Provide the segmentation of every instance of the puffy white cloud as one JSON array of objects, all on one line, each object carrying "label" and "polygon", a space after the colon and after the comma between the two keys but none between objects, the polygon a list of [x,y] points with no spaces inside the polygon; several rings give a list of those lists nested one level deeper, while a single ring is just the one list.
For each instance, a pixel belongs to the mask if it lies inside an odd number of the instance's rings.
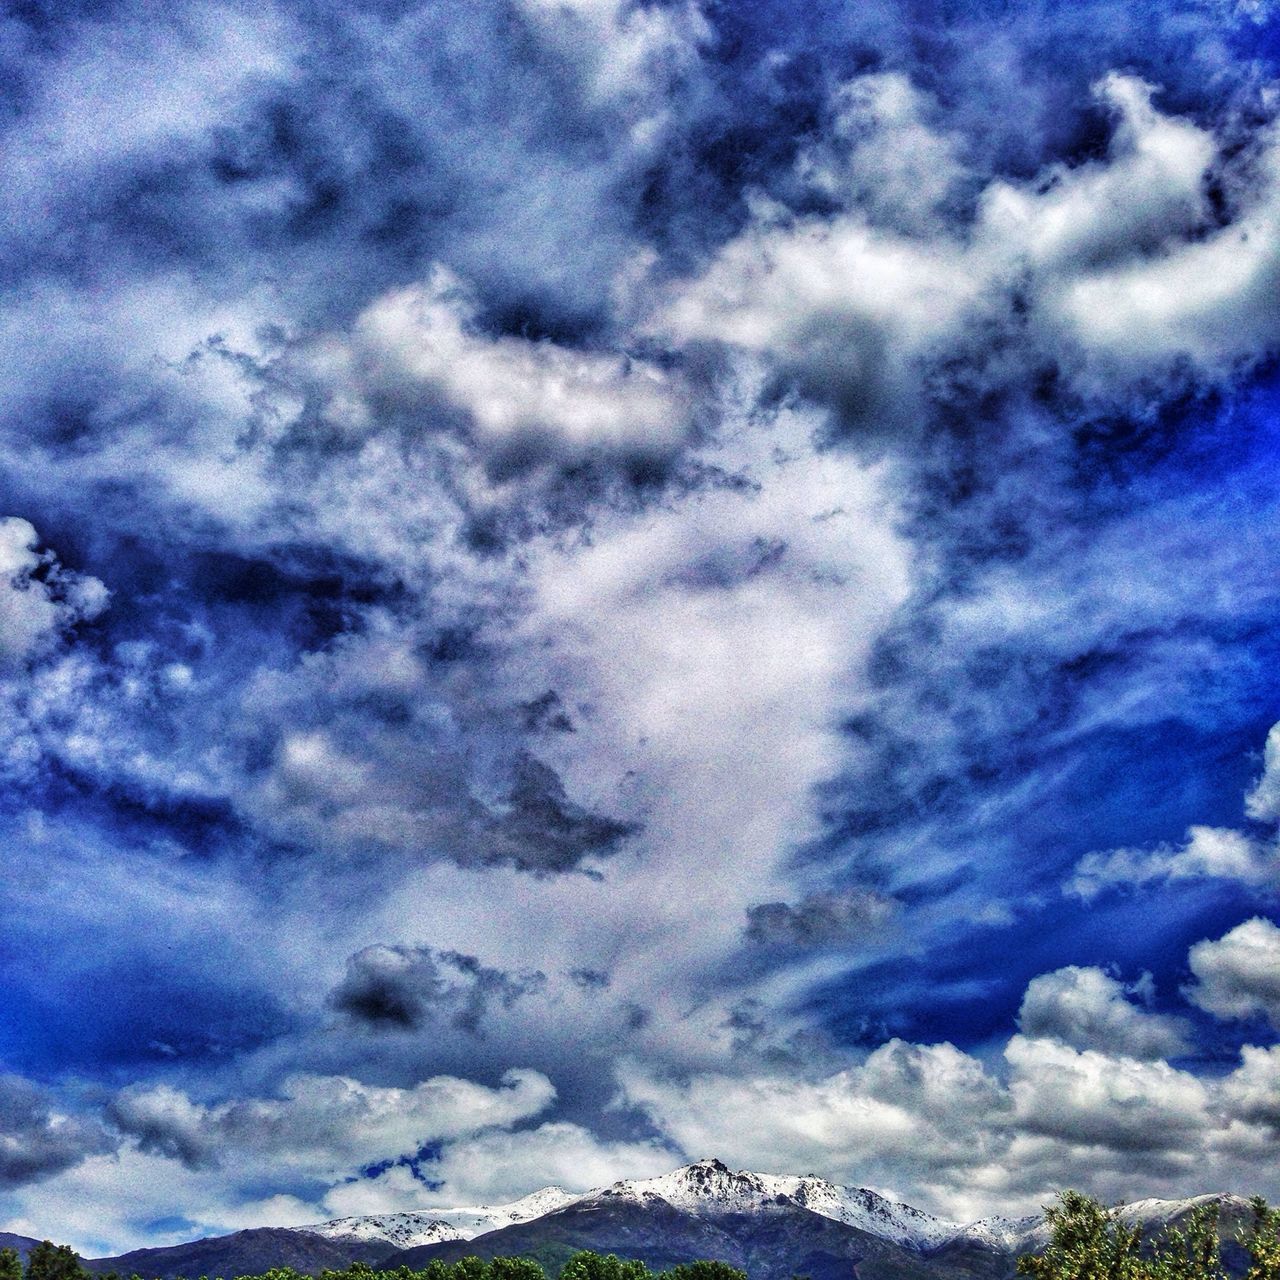
[{"label": "puffy white cloud", "polygon": [[[799,176],[844,206],[835,215],[795,217],[762,198],[747,228],[718,252],[702,275],[670,289],[650,322],[654,332],[677,344],[719,343],[760,358],[780,382],[830,408],[845,425],[863,432],[901,431],[917,424],[926,372],[967,351],[976,332],[1002,351],[997,379],[1050,358],[1090,393],[1125,398],[1139,380],[1187,361],[1213,376],[1269,350],[1280,336],[1271,299],[1280,265],[1275,249],[1280,223],[1280,147],[1269,133],[1249,155],[1231,157],[1209,129],[1158,109],[1155,85],[1115,72],[1095,86],[1115,123],[1106,156],[1071,167],[1059,163],[1022,182],[995,177],[979,192],[972,218],[945,210],[954,193],[972,184],[950,136],[931,123],[929,99],[899,75],[869,75],[842,85],[833,98],[831,134],[802,154]],[[1234,196],[1230,219],[1219,226],[1207,200],[1209,174],[1222,172]]]},{"label": "puffy white cloud", "polygon": [[1188,235],[1203,223],[1208,212],[1204,178],[1217,150],[1212,135],[1189,122],[1160,114],[1152,104],[1153,85],[1114,72],[1098,84],[1096,94],[1115,113],[1115,125],[1107,157],[1075,167],[1057,166],[1020,186],[997,180],[984,191],[980,222],[983,235],[1012,248],[1019,258],[1046,277],[1046,287],[1053,290],[1051,279],[1087,275],[1109,262],[1145,257],[1174,237]]},{"label": "puffy white cloud", "polygon": [[1276,1133],[1280,1133],[1280,1046],[1265,1048],[1254,1046],[1244,1046],[1241,1051],[1242,1065],[1228,1077],[1223,1086],[1223,1095],[1231,1113],[1248,1122],[1265,1124]]},{"label": "puffy white cloud", "polygon": [[1206,939],[1195,944],[1189,952],[1188,961],[1195,980],[1185,988],[1186,997],[1200,1007],[1222,1018],[1247,1018],[1259,1014],[1266,1016],[1276,1028],[1280,1028],[1280,928],[1265,918],[1257,917],[1239,925],[1217,940]]},{"label": "puffy white cloud", "polygon": [[27,520],[17,517],[0,518],[0,672],[48,652],[66,629],[78,621],[94,617],[107,606],[108,590],[96,578],[63,570],[51,552],[39,552],[37,531]]},{"label": "puffy white cloud", "polygon": [[1056,1138],[1072,1144],[1099,1147],[1121,1152],[1180,1150],[1208,1126],[1206,1087],[1192,1074],[1178,1071],[1163,1062],[1149,1062],[1093,1050],[1077,1050],[1058,1041],[1015,1036],[1004,1051],[1012,1071],[1010,1089],[1017,1123],[1024,1131]]},{"label": "puffy white cloud", "polygon": [[1126,986],[1099,968],[1069,966],[1037,977],[1029,983],[1018,1016],[1022,1032],[1031,1039],[1054,1038],[1077,1049],[1093,1049],[1146,1060],[1177,1055],[1187,1049],[1187,1031],[1181,1020],[1145,1011],[1130,998],[1146,994],[1142,983]]},{"label": "puffy white cloud", "polygon": [[900,1178],[908,1167],[920,1178],[928,1169],[974,1165],[989,1155],[1000,1113],[1006,1105],[998,1085],[978,1061],[947,1044],[923,1046],[892,1040],[874,1051],[863,1065],[818,1080],[787,1076],[745,1077],[717,1074],[696,1075],[684,1082],[657,1079],[626,1063],[619,1074],[627,1101],[642,1108],[688,1153],[713,1153],[751,1168],[784,1172],[809,1169],[838,1180]]},{"label": "puffy white cloud", "polygon": [[1066,887],[1067,891],[1085,899],[1092,898],[1112,887],[1201,878],[1222,878],[1258,886],[1280,884],[1280,861],[1274,841],[1264,842],[1232,829],[1193,826],[1188,829],[1186,841],[1180,846],[1162,846],[1149,850],[1123,848],[1089,854],[1080,861]]},{"label": "puffy white cloud", "polygon": [[961,183],[970,176],[961,161],[959,140],[939,131],[931,121],[937,106],[901,72],[887,72],[863,76],[839,86],[831,96],[831,123],[801,154],[797,165],[802,179],[844,207],[857,207],[873,222],[882,222],[900,231],[923,234],[942,231],[941,219]]},{"label": "puffy white cloud", "polygon": [[502,456],[510,465],[544,456],[579,457],[593,450],[661,456],[680,445],[690,432],[692,407],[689,395],[676,378],[652,364],[622,355],[584,351],[508,336],[489,337],[479,331],[459,279],[437,266],[423,285],[399,290],[373,303],[360,318],[355,328],[356,361],[364,367],[369,393],[439,398],[437,414],[451,407],[463,415],[482,450]]},{"label": "puffy white cloud", "polygon": [[1269,732],[1264,746],[1263,771],[1255,784],[1246,797],[1246,811],[1251,817],[1261,820],[1280,820],[1280,724],[1276,724]]}]

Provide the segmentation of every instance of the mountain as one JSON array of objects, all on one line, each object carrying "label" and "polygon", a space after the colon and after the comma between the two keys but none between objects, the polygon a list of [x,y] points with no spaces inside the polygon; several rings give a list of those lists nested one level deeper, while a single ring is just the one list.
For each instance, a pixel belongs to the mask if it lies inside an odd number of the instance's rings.
[{"label": "mountain", "polygon": [[113,1271],[125,1276],[138,1275],[149,1279],[170,1280],[174,1277],[230,1277],[261,1273],[273,1268],[292,1267],[299,1271],[314,1274],[325,1269],[342,1269],[357,1261],[381,1263],[396,1251],[396,1246],[385,1241],[334,1239],[296,1228],[254,1228],[223,1236],[206,1238],[175,1246],[137,1249],[120,1255],[86,1261],[85,1267],[95,1273]]},{"label": "mountain", "polygon": [[12,1249],[25,1259],[29,1252],[39,1241],[33,1238],[0,1231],[0,1249]]},{"label": "mountain", "polygon": [[335,1240],[381,1241],[401,1249],[453,1240],[466,1240],[487,1232],[540,1217],[579,1198],[558,1187],[547,1187],[505,1205],[438,1209],[341,1218],[297,1229]]},{"label": "mountain", "polygon": [[[947,1221],[865,1189],[837,1185],[815,1176],[766,1175],[730,1170],[718,1160],[702,1160],[656,1178],[620,1182],[578,1195],[551,1186],[506,1205],[446,1208],[342,1218],[303,1227],[256,1229],[165,1248],[140,1250],[87,1264],[91,1269],[168,1280],[180,1275],[233,1277],[287,1265],[307,1273],[363,1261],[382,1267],[422,1267],[434,1257],[449,1262],[465,1256],[525,1255],[539,1259],[552,1277],[569,1256],[582,1248],[644,1260],[654,1271],[699,1258],[720,1259],[746,1270],[752,1280],[789,1280],[796,1275],[818,1280],[1011,1280],[1018,1254],[1043,1247],[1049,1236],[1043,1217],[989,1217],[965,1225]],[[1175,1201],[1143,1200],[1124,1207],[1121,1216],[1152,1234],[1178,1223],[1198,1205],[1211,1201],[1221,1206],[1224,1241],[1233,1240],[1236,1225],[1249,1219],[1249,1204],[1235,1196],[1203,1196]]]},{"label": "mountain", "polygon": [[581,1248],[640,1259],[655,1271],[700,1258],[722,1260],[747,1271],[752,1280],[786,1280],[798,1274],[817,1280],[849,1280],[855,1273],[863,1280],[943,1280],[920,1253],[802,1207],[784,1195],[745,1207],[734,1203],[727,1209],[707,1202],[677,1207],[658,1195],[635,1197],[609,1189],[586,1197],[541,1218],[491,1232],[473,1239],[411,1249],[392,1256],[387,1265],[420,1268],[435,1257],[450,1262],[471,1254],[486,1258],[515,1254],[536,1257],[551,1274]]}]

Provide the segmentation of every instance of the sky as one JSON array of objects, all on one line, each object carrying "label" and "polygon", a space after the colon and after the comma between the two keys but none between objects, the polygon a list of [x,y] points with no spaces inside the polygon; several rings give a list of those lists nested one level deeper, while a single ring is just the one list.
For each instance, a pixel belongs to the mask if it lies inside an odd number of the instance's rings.
[{"label": "sky", "polygon": [[702,1159],[871,1187],[952,1219],[1034,1211],[1067,1185],[1113,1200],[1224,1190],[1280,1196],[1280,490],[1280,9],[1270,0],[306,0],[19,0],[0,16],[0,622],[0,1229],[66,1241],[90,1256],[251,1226],[510,1199],[550,1183],[581,1189]]}]

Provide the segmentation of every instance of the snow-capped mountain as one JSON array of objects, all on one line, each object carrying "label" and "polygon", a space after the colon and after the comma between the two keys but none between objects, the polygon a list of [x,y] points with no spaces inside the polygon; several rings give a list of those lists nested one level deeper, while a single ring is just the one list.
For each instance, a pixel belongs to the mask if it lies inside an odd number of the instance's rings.
[{"label": "snow-capped mountain", "polygon": [[299,1229],[331,1239],[386,1242],[402,1249],[453,1240],[468,1240],[487,1232],[538,1218],[565,1206],[579,1197],[558,1187],[548,1186],[510,1203],[501,1205],[433,1209],[341,1218],[307,1226]]},{"label": "snow-capped mountain", "polygon": [[747,1171],[732,1172],[719,1160],[702,1160],[653,1179],[618,1182],[581,1198],[624,1198],[643,1204],[658,1200],[690,1213],[753,1213],[785,1200],[815,1213],[908,1248],[924,1252],[949,1240],[961,1230],[961,1225],[940,1219],[907,1205],[890,1200],[869,1189],[840,1186],[815,1176],[762,1175]]},{"label": "snow-capped mountain", "polygon": [[378,1241],[393,1245],[397,1248],[408,1248],[464,1238],[456,1227],[428,1212],[403,1212],[342,1218],[311,1225],[300,1229],[332,1240],[353,1241]]}]

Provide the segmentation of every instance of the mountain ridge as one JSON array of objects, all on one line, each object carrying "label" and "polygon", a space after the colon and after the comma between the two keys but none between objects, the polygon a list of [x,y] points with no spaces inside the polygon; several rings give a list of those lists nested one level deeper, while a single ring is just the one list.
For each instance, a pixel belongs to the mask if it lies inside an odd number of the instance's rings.
[{"label": "mountain ridge", "polygon": [[[866,1188],[843,1186],[814,1175],[780,1175],[731,1170],[719,1159],[703,1159],[654,1178],[619,1181],[578,1194],[550,1185],[507,1204],[425,1209],[345,1217],[297,1227],[260,1228],[92,1260],[86,1264],[93,1271],[135,1272],[149,1280],[170,1280],[179,1275],[245,1275],[287,1265],[302,1271],[345,1267],[358,1260],[380,1266],[421,1266],[434,1257],[449,1260],[468,1255],[529,1254],[554,1268],[579,1247],[641,1258],[657,1269],[697,1257],[716,1257],[745,1267],[753,1280],[787,1280],[796,1273],[823,1280],[987,1280],[1012,1274],[1016,1255],[1042,1246],[1049,1237],[1043,1214],[1011,1219],[997,1215],[957,1224]],[[1238,1196],[1207,1194],[1180,1200],[1141,1199],[1119,1208],[1125,1220],[1155,1229],[1173,1222],[1198,1204],[1213,1200],[1225,1206],[1227,1218],[1243,1220],[1248,1203]]]}]

